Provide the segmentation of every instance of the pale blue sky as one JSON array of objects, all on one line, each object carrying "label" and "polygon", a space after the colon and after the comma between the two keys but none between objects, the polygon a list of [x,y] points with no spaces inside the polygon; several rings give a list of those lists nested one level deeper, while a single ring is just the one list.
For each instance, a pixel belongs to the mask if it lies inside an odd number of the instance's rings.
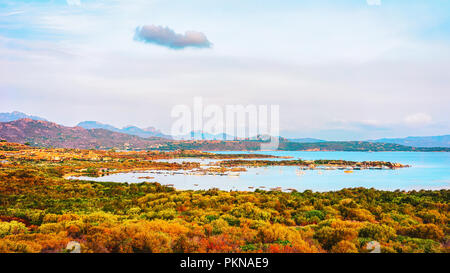
[{"label": "pale blue sky", "polygon": [[[202,96],[208,104],[280,104],[281,128],[284,135],[333,139],[365,139],[414,135],[450,134],[450,9],[450,0],[381,0],[381,5],[369,5],[366,0],[331,1],[311,0],[306,1],[184,0],[112,0],[108,1],[80,0],[27,1],[0,0],[0,112],[17,110],[40,116],[59,123],[72,126],[83,120],[94,120],[119,126],[133,124],[144,127],[155,126],[168,132],[173,121],[170,117],[170,108],[179,103],[191,105],[193,96]],[[189,47],[173,50],[160,41],[156,44],[135,40],[135,28],[146,25],[166,27],[182,36],[187,30],[203,34],[212,45],[204,48]],[[183,42],[198,38],[196,34]]]}]

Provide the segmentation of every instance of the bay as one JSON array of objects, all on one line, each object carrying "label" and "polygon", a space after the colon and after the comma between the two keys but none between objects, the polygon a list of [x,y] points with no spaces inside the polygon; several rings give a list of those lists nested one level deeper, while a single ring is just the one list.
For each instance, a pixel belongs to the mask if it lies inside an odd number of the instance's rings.
[{"label": "bay", "polygon": [[[293,151],[259,151],[254,153],[293,157],[293,159],[301,158],[306,160],[323,159],[340,159],[354,161],[388,161],[410,165],[412,167],[392,170],[356,170],[352,173],[346,173],[342,170],[307,170],[299,172],[298,167],[288,166],[281,166],[247,168],[247,172],[241,172],[240,176],[196,175],[173,174],[173,172],[147,173],[120,173],[99,177],[70,177],[78,179],[100,181],[137,183],[144,182],[156,182],[166,185],[171,185],[180,190],[195,190],[217,188],[223,190],[253,191],[258,188],[264,190],[280,187],[284,192],[293,189],[299,191],[310,190],[324,192],[356,187],[373,188],[383,190],[395,190],[450,189],[450,153],[432,152],[315,152]],[[251,153],[239,151],[222,151],[214,153],[230,154]],[[176,162],[187,161],[203,162],[199,159],[184,159],[171,160]],[[144,176],[151,176],[155,179],[143,179]],[[212,160],[203,160],[205,164]],[[287,160],[285,159],[271,159],[275,160]]]}]

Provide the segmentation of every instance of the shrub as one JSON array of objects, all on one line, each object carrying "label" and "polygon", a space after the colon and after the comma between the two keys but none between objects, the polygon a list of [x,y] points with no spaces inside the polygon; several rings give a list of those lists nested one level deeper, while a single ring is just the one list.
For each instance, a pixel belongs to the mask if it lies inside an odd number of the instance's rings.
[{"label": "shrub", "polygon": [[388,241],[395,238],[396,234],[394,229],[388,226],[381,224],[377,224],[369,223],[363,227],[359,230],[359,237],[368,238],[378,241]]},{"label": "shrub", "polygon": [[3,237],[9,235],[24,233],[28,232],[28,231],[27,227],[23,223],[15,221],[10,221],[12,222],[0,222],[0,237]]},{"label": "shrub", "polygon": [[358,251],[358,250],[354,243],[350,242],[351,241],[342,240],[332,247],[331,252],[336,253],[357,253]]}]

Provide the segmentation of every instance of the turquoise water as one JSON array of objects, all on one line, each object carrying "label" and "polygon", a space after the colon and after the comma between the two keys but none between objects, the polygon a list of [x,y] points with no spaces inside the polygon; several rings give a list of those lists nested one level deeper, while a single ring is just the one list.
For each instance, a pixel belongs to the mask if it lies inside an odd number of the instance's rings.
[{"label": "turquoise water", "polygon": [[[411,165],[411,167],[393,170],[356,170],[352,173],[345,173],[341,170],[307,170],[299,174],[297,167],[288,166],[282,167],[248,168],[248,172],[242,172],[239,177],[225,176],[215,176],[209,175],[201,176],[165,173],[158,174],[152,173],[121,173],[97,178],[85,177],[80,179],[100,181],[125,182],[133,183],[147,181],[155,181],[165,185],[173,184],[175,188],[182,190],[218,188],[224,190],[252,190],[256,188],[267,189],[280,187],[284,190],[293,189],[300,191],[308,190],[319,191],[330,191],[353,187],[375,188],[385,190],[450,189],[450,153],[400,152],[311,152],[289,151],[267,151],[258,153],[282,156],[290,156],[307,160],[318,159],[339,159],[355,161],[388,161]],[[243,151],[236,152],[225,151],[216,153],[248,153]],[[141,176],[151,176],[155,179],[142,179]],[[189,161],[189,159],[177,160],[175,161]]]}]

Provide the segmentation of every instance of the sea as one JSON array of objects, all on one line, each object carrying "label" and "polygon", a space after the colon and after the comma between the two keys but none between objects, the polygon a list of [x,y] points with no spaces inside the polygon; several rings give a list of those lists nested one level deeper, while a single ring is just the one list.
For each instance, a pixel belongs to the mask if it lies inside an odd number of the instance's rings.
[{"label": "sea", "polygon": [[[194,175],[177,171],[145,172],[137,172],[117,173],[100,177],[69,177],[69,179],[78,179],[95,181],[136,183],[147,182],[157,182],[163,185],[172,186],[178,190],[206,190],[214,188],[229,191],[253,191],[257,189],[264,190],[278,189],[284,191],[296,190],[301,192],[308,190],[319,192],[335,191],[347,188],[362,187],[393,191],[398,190],[405,191],[450,189],[450,153],[446,152],[328,152],[316,151],[312,152],[304,151],[262,151],[254,152],[232,151],[222,151],[213,153],[228,154],[241,154],[245,153],[260,154],[268,154],[278,156],[288,156],[297,159],[311,160],[320,159],[339,159],[353,161],[387,161],[409,165],[411,167],[398,169],[378,169],[355,170],[349,173],[342,170],[300,170],[296,166],[251,167],[237,175]],[[173,162],[191,161],[206,164],[215,161],[208,159],[204,160],[196,158],[190,159],[181,159],[165,160]],[[269,160],[287,160],[274,158]]]}]

